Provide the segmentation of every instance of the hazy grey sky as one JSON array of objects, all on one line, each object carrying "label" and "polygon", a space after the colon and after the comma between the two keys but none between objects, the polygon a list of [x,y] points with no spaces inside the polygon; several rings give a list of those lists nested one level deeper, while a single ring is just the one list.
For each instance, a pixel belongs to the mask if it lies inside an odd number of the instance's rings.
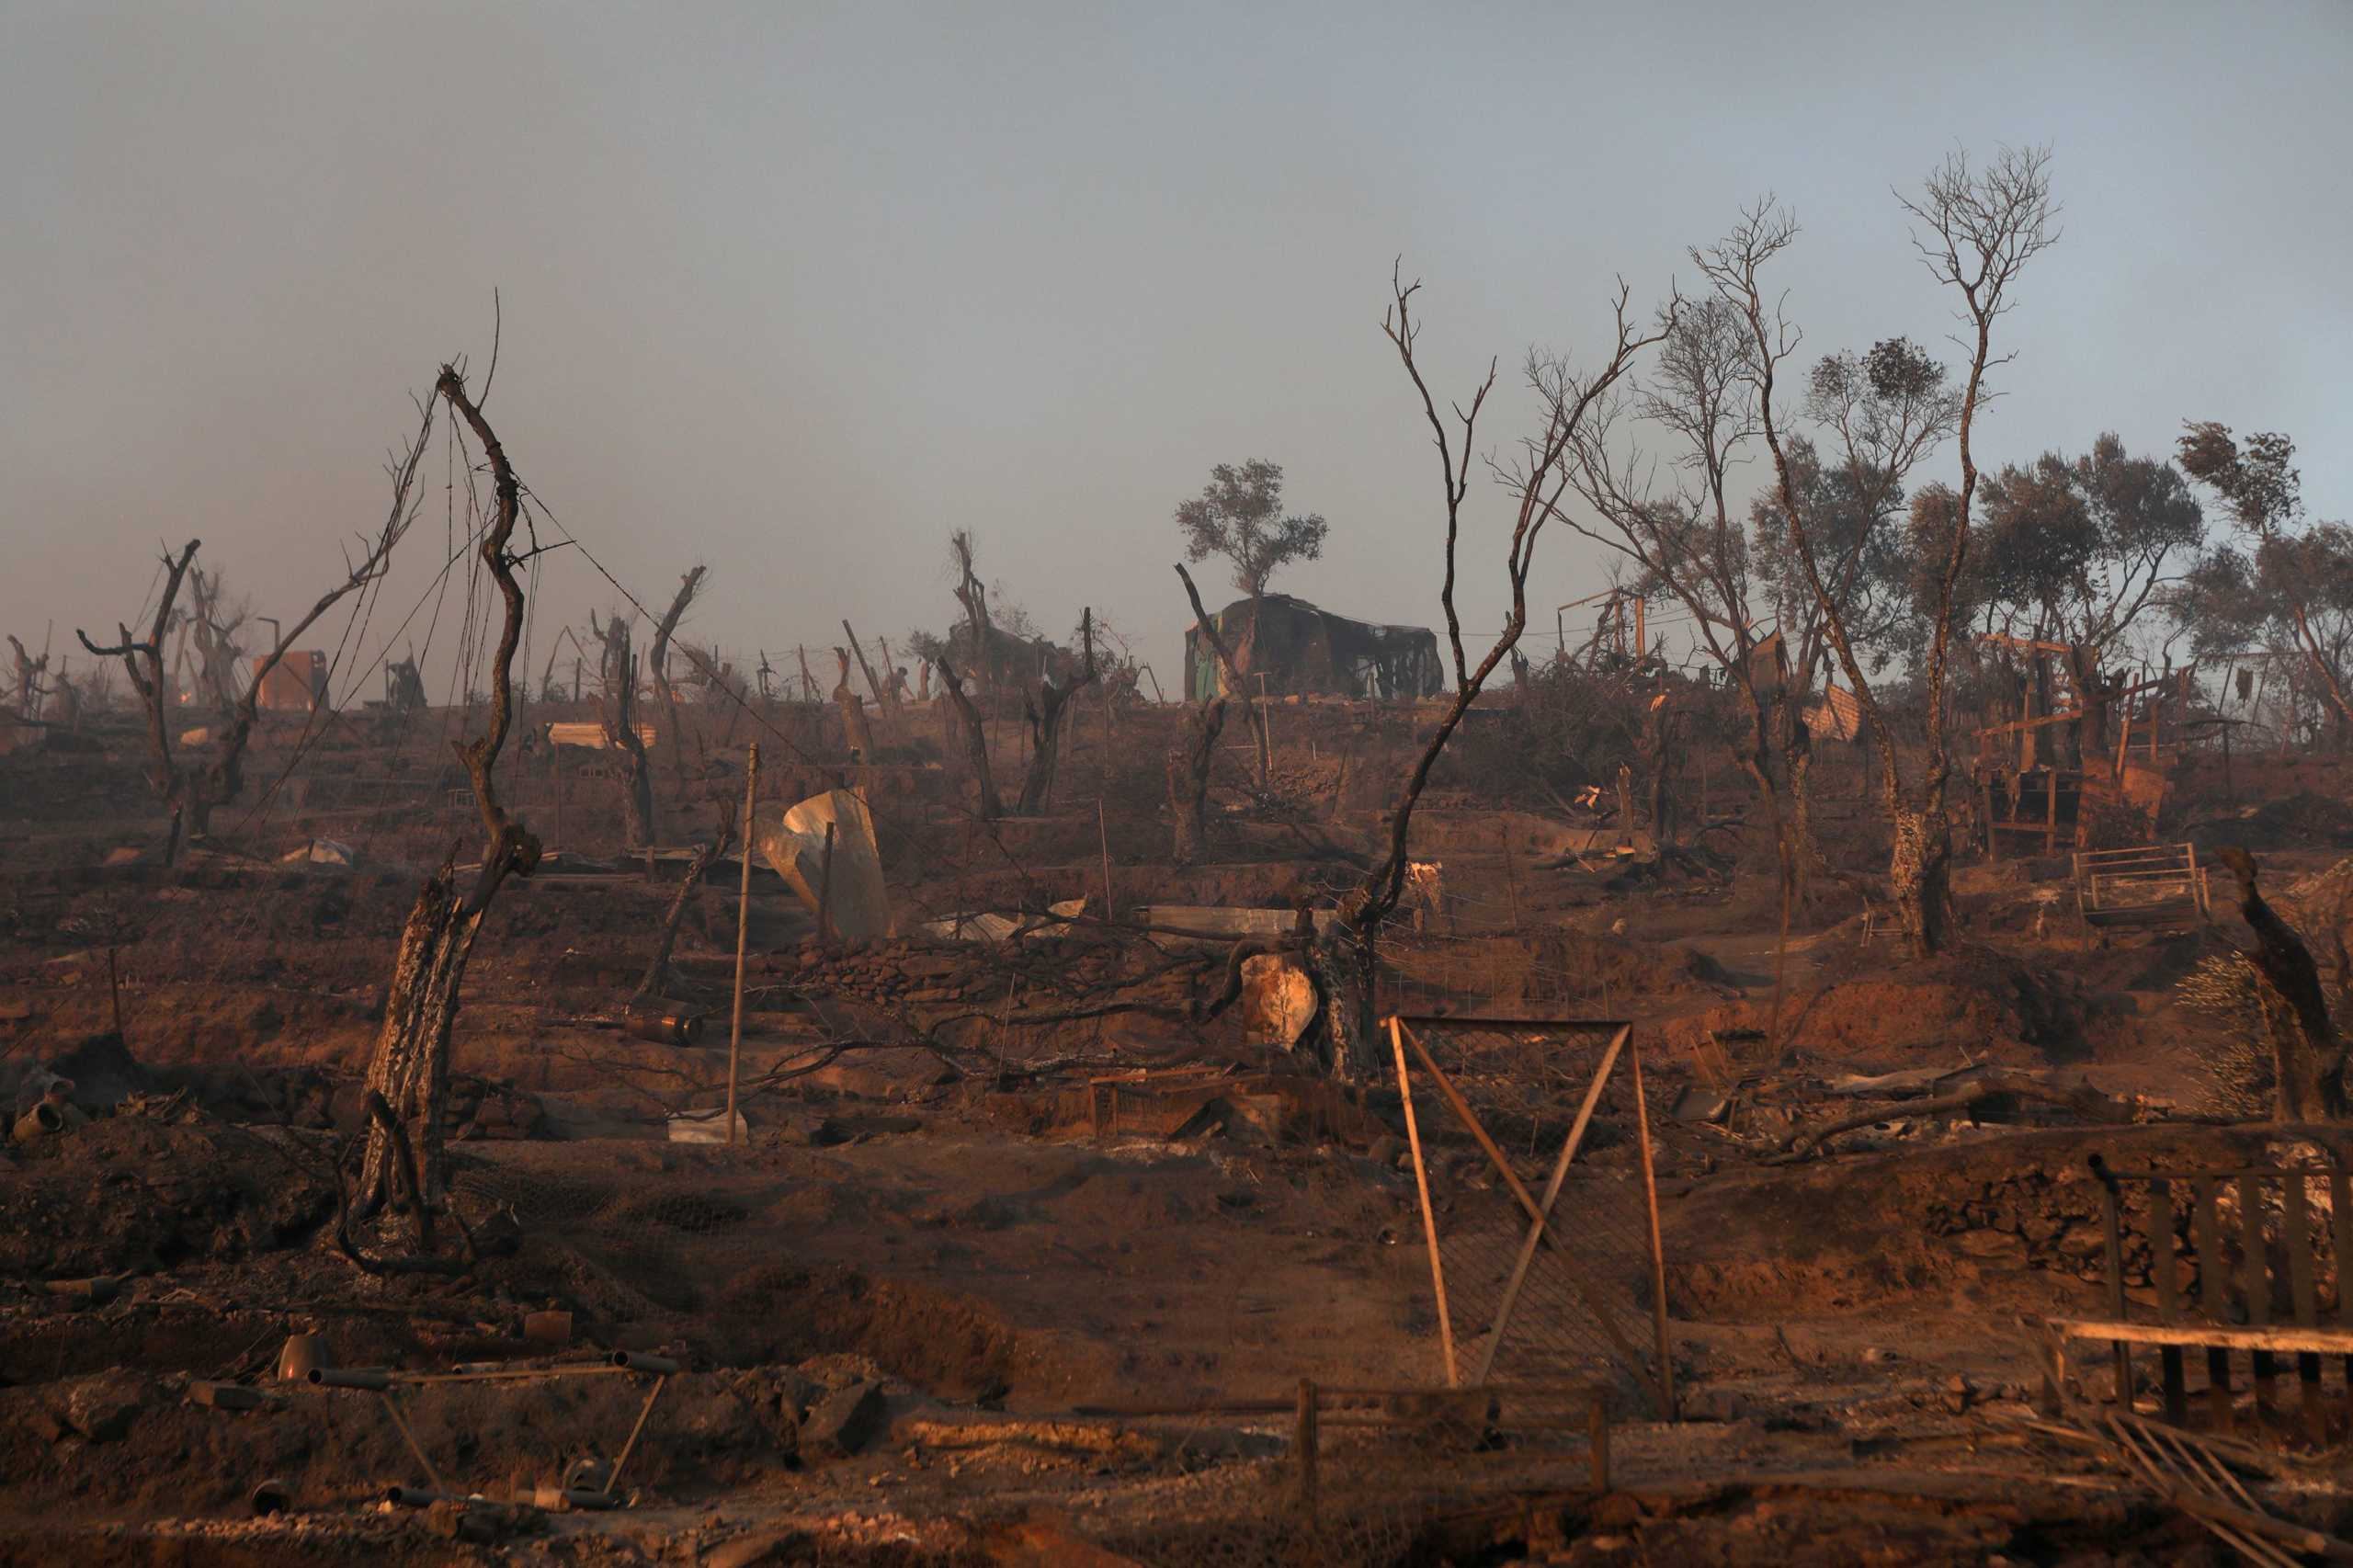
[{"label": "hazy grey sky", "polygon": [[[1466,388],[1487,356],[1594,343],[1618,272],[1651,304],[1748,198],[1777,191],[1805,227],[1780,276],[1813,354],[1946,330],[1949,305],[1913,257],[1894,198],[1955,143],[2052,142],[2066,235],[2024,278],[1985,450],[1996,461],[2118,429],[2134,449],[2167,447],[2186,416],[2293,433],[2315,511],[2353,513],[2349,187],[2353,6],[2315,4],[1179,6],[0,4],[0,631],[108,626],[135,609],[160,543],[195,536],[263,614],[296,614],[339,569],[338,540],[381,516],[381,460],[444,355],[488,350],[494,284],[505,297],[505,348],[491,411],[522,473],[626,584],[653,601],[696,559],[715,570],[691,635],[772,650],[949,619],[945,532],[972,527],[986,573],[1057,633],[1094,603],[1173,684],[1182,608],[1170,511],[1218,461],[1266,455],[1287,465],[1292,502],[1332,519],[1328,554],[1277,585],[1365,618],[1436,624],[1436,481],[1415,402],[1378,330],[1392,256],[1427,281],[1425,350],[1443,389]],[[377,610],[373,638],[407,613],[440,561],[439,497]],[[579,560],[554,556],[535,639],[614,597]],[[1592,553],[1563,534],[1547,542],[1531,592],[1548,608],[1600,582]],[[1502,512],[1483,496],[1465,590],[1472,626],[1493,625]],[[1515,395],[1492,418],[1498,441],[1528,413]]]}]

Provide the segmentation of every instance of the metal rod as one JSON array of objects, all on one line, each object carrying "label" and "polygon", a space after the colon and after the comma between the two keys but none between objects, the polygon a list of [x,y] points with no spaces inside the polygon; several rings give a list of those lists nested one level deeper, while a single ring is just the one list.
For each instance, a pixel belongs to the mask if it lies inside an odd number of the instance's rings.
[{"label": "metal rod", "polygon": [[738,830],[741,866],[737,932],[725,1114],[725,1144],[732,1146],[737,1142],[737,1105],[748,926],[748,900],[753,854],[753,825],[759,763],[759,749],[756,741],[747,747],[746,783],[744,808]]},{"label": "metal rod", "polygon": [[826,824],[821,864],[817,915],[818,936],[821,944],[831,941],[830,889],[835,836],[837,824],[830,819]]},{"label": "metal rod", "polygon": [[1098,838],[1101,855],[1104,898],[1104,919],[1116,920],[1110,865],[1108,846],[1108,828],[1103,800],[1098,796]]},{"label": "metal rod", "polygon": [[1659,1383],[1664,1398],[1663,1415],[1669,1423],[1678,1420],[1669,1346],[1661,1223],[1639,1046],[1632,1045],[1630,1030],[1628,1054],[1632,1076],[1638,1123],[1638,1142],[1648,1219],[1654,1295],[1653,1314]]},{"label": "metal rod", "polygon": [[1400,1020],[1393,1015],[1389,1021],[1401,1098],[1426,1233],[1442,1347],[1445,1376],[1449,1389],[1460,1382],[1440,1250],[1402,1038]]},{"label": "metal rod", "polygon": [[413,1455],[423,1469],[434,1493],[445,1493],[449,1490],[439,1474],[425,1453],[399,1408],[390,1390],[378,1390],[387,1414]]},{"label": "metal rod", "polygon": [[656,1402],[666,1385],[668,1373],[657,1377],[643,1403],[625,1443],[609,1471],[602,1494],[608,1497],[613,1495],[623,1468],[631,1457]]}]

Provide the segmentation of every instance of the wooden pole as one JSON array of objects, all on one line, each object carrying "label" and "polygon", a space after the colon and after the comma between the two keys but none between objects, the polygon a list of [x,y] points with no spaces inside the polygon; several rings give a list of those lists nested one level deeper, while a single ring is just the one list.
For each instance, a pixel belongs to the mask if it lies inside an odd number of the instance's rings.
[{"label": "wooden pole", "polygon": [[1400,1021],[1392,1015],[1389,1025],[1410,1152],[1412,1155],[1428,1251],[1448,1387],[1459,1386],[1449,1305],[1434,1214],[1408,1074]]},{"label": "wooden pole", "polygon": [[1108,846],[1108,827],[1103,801],[1098,796],[1098,837],[1101,854],[1104,893],[1104,918],[1108,920],[1116,919],[1111,873]]},{"label": "wooden pole", "polygon": [[746,790],[738,835],[741,864],[737,936],[725,1118],[727,1145],[736,1143],[736,1114],[748,926],[748,897],[753,853],[753,821],[756,793],[759,756],[756,742],[747,747]]},{"label": "wooden pole", "polygon": [[817,917],[820,944],[828,944],[831,940],[830,915],[830,883],[837,824],[828,821],[822,856]]}]

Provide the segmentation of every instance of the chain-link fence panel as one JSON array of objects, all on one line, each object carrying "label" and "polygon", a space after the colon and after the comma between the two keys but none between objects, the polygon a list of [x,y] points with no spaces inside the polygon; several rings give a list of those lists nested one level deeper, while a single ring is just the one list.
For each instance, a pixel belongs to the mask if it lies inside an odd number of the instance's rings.
[{"label": "chain-link fence panel", "polygon": [[1672,1397],[1663,1355],[1663,1312],[1648,1123],[1631,1027],[1615,1022],[1404,1019],[1396,1024],[1401,1081],[1414,1110],[1434,1279],[1455,1378],[1465,1384],[1594,1381],[1612,1383],[1629,1405],[1665,1414]]}]

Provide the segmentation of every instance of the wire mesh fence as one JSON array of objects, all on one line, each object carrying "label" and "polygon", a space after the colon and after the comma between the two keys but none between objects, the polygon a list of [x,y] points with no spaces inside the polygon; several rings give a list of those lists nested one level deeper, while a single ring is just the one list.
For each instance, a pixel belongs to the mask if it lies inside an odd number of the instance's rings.
[{"label": "wire mesh fence", "polygon": [[1463,1383],[1559,1381],[1580,1378],[1611,1383],[1629,1404],[1670,1413],[1672,1382],[1665,1359],[1661,1275],[1646,1115],[1630,1027],[1615,1022],[1422,1018],[1399,1019],[1395,1044],[1401,1085],[1413,1110],[1442,1335],[1453,1379]]}]

